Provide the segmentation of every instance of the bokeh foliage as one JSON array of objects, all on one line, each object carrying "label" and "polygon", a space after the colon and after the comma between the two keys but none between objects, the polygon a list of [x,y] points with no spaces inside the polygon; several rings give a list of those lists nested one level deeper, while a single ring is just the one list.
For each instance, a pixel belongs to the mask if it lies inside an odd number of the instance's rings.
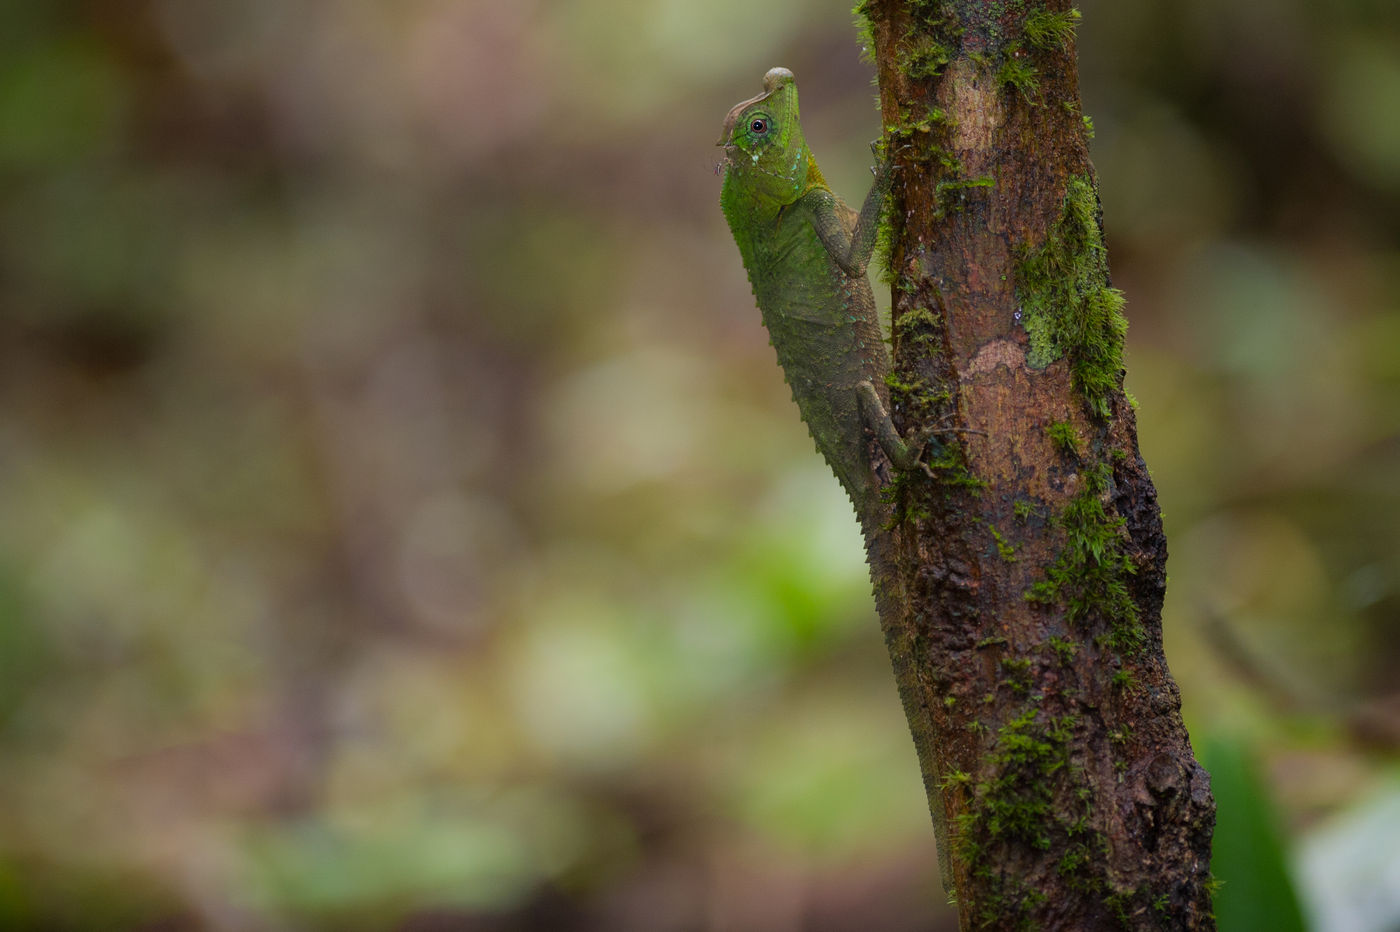
[{"label": "bokeh foliage", "polygon": [[[799,75],[808,135],[836,189],[857,198],[879,121],[847,11],[838,4],[544,0],[316,4],[291,0],[0,1],[0,788],[0,925],[54,928],[925,928],[941,902],[916,767],[873,616],[855,523],[796,420],[719,213],[712,143],[724,113],[779,62]],[[1220,736],[1256,755],[1286,843],[1305,856],[1313,828],[1362,799],[1394,798],[1400,549],[1400,14],[1385,0],[1086,4],[1079,49],[1115,285],[1127,293],[1129,382],[1172,543],[1166,638],[1194,734]],[[1318,868],[1298,876],[1306,903],[1335,903]]]}]

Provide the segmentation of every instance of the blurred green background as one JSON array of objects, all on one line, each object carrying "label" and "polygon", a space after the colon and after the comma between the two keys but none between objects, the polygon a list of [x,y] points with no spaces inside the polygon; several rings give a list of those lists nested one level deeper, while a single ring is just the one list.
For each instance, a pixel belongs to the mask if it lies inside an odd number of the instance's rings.
[{"label": "blurred green background", "polygon": [[[918,775],[871,604],[855,523],[796,417],[717,206],[714,140],[725,112],[778,63],[799,75],[808,136],[835,188],[858,200],[879,118],[846,3],[649,0],[223,0],[0,0],[0,929],[918,930],[949,927]],[[1128,386],[1140,401],[1141,445],[1161,491],[1172,553],[1165,637],[1197,748],[1217,771],[1222,929],[1285,928],[1300,907],[1310,929],[1400,929],[1400,8],[1391,0],[1085,1],[1079,52],[1115,281],[1129,296]]]}]

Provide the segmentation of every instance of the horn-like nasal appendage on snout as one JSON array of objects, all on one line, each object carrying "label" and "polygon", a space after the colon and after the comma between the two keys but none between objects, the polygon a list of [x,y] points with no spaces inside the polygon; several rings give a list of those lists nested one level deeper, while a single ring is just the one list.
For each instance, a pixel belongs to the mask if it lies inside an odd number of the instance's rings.
[{"label": "horn-like nasal appendage on snout", "polygon": [[765,93],[771,93],[788,83],[792,83],[795,79],[793,74],[789,69],[782,67],[774,67],[765,74],[763,81]]}]

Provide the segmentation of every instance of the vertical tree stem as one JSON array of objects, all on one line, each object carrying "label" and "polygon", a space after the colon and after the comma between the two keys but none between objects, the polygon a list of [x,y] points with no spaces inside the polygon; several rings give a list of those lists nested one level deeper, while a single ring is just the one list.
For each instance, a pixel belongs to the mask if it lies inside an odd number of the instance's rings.
[{"label": "vertical tree stem", "polygon": [[1215,812],[1208,777],[1193,756],[1160,639],[1166,551],[1156,493],[1137,447],[1135,415],[1122,390],[1123,296],[1111,287],[1075,66],[1075,11],[1063,0],[868,0],[857,9],[867,19],[878,70],[883,116],[899,167],[886,239],[894,312],[893,415],[901,431],[961,429],[936,435],[935,481],[914,470],[899,477],[893,490],[894,519],[870,549],[885,633],[937,822],[950,826],[942,858],[966,928],[1211,929],[1209,854]]}]

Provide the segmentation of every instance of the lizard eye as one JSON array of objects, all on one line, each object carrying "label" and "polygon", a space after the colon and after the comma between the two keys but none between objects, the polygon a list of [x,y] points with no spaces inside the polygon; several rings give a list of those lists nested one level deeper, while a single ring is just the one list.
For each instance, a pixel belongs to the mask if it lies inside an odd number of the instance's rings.
[{"label": "lizard eye", "polygon": [[764,134],[768,131],[769,125],[767,118],[755,118],[750,125],[750,130],[754,133],[759,135]]}]

